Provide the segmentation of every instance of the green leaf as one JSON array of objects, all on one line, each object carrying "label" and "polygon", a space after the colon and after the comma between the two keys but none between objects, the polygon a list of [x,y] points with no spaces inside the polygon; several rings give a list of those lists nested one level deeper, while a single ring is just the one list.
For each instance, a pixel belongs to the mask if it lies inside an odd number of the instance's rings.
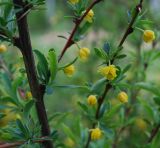
[{"label": "green leaf", "polygon": [[74,141],[76,141],[76,139],[72,131],[70,130],[72,129],[67,126],[68,125],[62,124],[62,128],[64,132],[67,136],[68,137],[72,139]]},{"label": "green leaf", "polygon": [[99,113],[99,118],[102,118],[106,110],[107,106],[108,105],[105,104],[101,105]]},{"label": "green leaf", "polygon": [[122,54],[115,57],[118,59],[122,59],[126,57],[128,55]]},{"label": "green leaf", "polygon": [[48,55],[49,64],[50,74],[51,75],[50,78],[51,84],[53,82],[56,76],[56,75],[58,68],[57,63],[58,65],[57,60],[56,54],[54,49],[50,49]]},{"label": "green leaf", "polygon": [[106,59],[107,57],[106,53],[103,51],[101,50],[103,49],[95,48],[94,47],[95,54],[102,59]]},{"label": "green leaf", "polygon": [[155,103],[160,106],[160,97],[155,97],[153,98]]},{"label": "green leaf", "polygon": [[117,104],[111,108],[107,113],[106,111],[105,117],[104,115],[105,119],[107,119],[112,118],[114,115],[115,114],[119,111],[117,110],[121,110],[120,109],[122,105],[123,104]]},{"label": "green leaf", "polygon": [[24,110],[24,116],[27,117],[29,116],[30,111],[34,104],[34,100],[31,100],[25,105]]},{"label": "green leaf", "polygon": [[156,136],[154,138],[151,144],[150,148],[158,148],[160,144],[160,139],[159,141],[160,137],[160,132],[158,132]]},{"label": "green leaf", "polygon": [[77,56],[74,60],[64,66],[58,68],[58,70],[62,70],[67,67],[74,64],[77,60],[78,59]]},{"label": "green leaf", "polygon": [[25,138],[29,138],[30,136],[29,137],[30,134],[29,129],[23,124],[21,120],[17,119],[16,122],[21,132],[21,133],[24,137]]},{"label": "green leaf", "polygon": [[160,96],[160,92],[158,88],[159,87],[157,87],[154,85],[150,83],[144,82],[140,82],[138,83],[137,83],[134,85],[135,87],[143,89],[149,91],[157,96]]},{"label": "green leaf", "polygon": [[152,118],[153,120],[154,118],[154,108],[153,110],[152,106],[149,105],[148,102],[147,103],[144,99],[138,98],[138,100],[145,110],[145,111],[147,114],[147,116]]},{"label": "green leaf", "polygon": [[87,105],[84,104],[80,102],[78,102],[78,104],[82,109],[84,112],[88,113],[88,109]]},{"label": "green leaf", "polygon": [[80,26],[73,37],[73,41],[77,42],[81,40],[85,37],[85,34],[87,31],[92,25],[92,23],[86,22],[81,26]]},{"label": "green leaf", "polygon": [[40,79],[44,84],[47,84],[49,82],[50,72],[48,67],[48,63],[45,57],[40,51],[36,50],[34,50],[35,53],[38,59],[38,61],[37,68]]},{"label": "green leaf", "polygon": [[67,88],[68,89],[86,89],[84,90],[90,91],[90,88],[89,87],[84,85],[85,86],[81,85],[53,85],[51,86],[65,89]]},{"label": "green leaf", "polygon": [[131,67],[131,64],[129,64],[123,69],[122,73],[126,73]]},{"label": "green leaf", "polygon": [[104,85],[105,85],[107,81],[106,82],[106,78],[103,78],[99,80],[94,84],[92,85],[91,89],[91,93],[96,93],[97,94],[101,93],[102,90],[103,92]]}]

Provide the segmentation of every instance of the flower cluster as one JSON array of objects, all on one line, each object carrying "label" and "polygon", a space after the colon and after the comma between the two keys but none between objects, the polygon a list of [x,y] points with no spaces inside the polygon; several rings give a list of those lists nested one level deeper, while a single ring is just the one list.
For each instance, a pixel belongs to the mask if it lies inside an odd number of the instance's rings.
[{"label": "flower cluster", "polygon": [[128,95],[124,92],[123,91],[119,93],[117,97],[119,101],[123,103],[127,103],[128,101]]},{"label": "flower cluster", "polygon": [[106,77],[107,80],[114,80],[117,76],[116,71],[118,70],[115,65],[108,65],[110,66],[101,67],[98,71],[99,73],[105,77]]},{"label": "flower cluster", "polygon": [[102,137],[102,133],[101,129],[97,128],[93,129],[91,129],[91,140],[97,140],[101,138]]}]

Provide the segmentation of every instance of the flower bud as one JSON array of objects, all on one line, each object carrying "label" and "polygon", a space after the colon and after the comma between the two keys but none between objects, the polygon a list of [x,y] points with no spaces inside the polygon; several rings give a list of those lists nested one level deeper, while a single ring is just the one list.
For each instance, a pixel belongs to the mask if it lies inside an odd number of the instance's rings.
[{"label": "flower bud", "polygon": [[155,41],[155,33],[151,30],[145,30],[143,36],[143,40],[147,43],[149,43],[153,41],[154,39]]},{"label": "flower bud", "polygon": [[87,14],[84,19],[88,22],[91,23],[93,22],[94,13],[93,10],[90,10]]},{"label": "flower bud", "polygon": [[143,131],[145,131],[147,127],[147,123],[142,119],[141,118],[137,118],[135,122],[135,123],[138,128],[139,129]]},{"label": "flower bud", "polygon": [[26,99],[28,100],[32,99],[32,93],[29,91],[27,91],[26,94]]},{"label": "flower bud", "polygon": [[0,47],[0,53],[6,52],[7,51],[7,47],[3,44],[1,44]]},{"label": "flower bud", "polygon": [[81,59],[85,61],[86,60],[87,60],[90,54],[90,50],[87,48],[81,48],[79,51],[79,56]]},{"label": "flower bud", "polygon": [[64,70],[63,70],[66,75],[70,77],[71,76],[74,74],[75,70],[75,69],[74,65],[70,65],[70,66],[64,68]]},{"label": "flower bud", "polygon": [[97,104],[97,99],[95,95],[90,95],[87,99],[88,104],[92,106]]},{"label": "flower bud", "polygon": [[128,101],[128,95],[124,92],[120,92],[117,97],[119,101],[123,103],[127,103]]},{"label": "flower bud", "polygon": [[91,129],[91,140],[97,140],[101,138],[102,136],[102,131],[98,128],[94,128],[96,129]]}]

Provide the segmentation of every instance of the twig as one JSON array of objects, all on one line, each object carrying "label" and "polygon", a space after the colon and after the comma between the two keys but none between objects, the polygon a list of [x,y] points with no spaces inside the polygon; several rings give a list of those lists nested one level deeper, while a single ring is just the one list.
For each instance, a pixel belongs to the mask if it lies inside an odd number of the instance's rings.
[{"label": "twig", "polygon": [[147,143],[151,143],[152,142],[154,138],[157,134],[160,128],[160,124],[158,124],[152,131],[150,136],[147,142]]},{"label": "twig", "polygon": [[[10,148],[20,146],[26,143],[26,141],[16,141],[18,142],[10,143],[0,143],[0,148]],[[43,139],[47,137],[42,137],[44,138],[40,138],[39,140],[34,140],[31,142],[36,143],[43,143],[44,141],[48,141],[48,139],[46,140],[47,139]]]},{"label": "twig", "polygon": [[118,47],[122,47],[123,44],[128,36],[132,33],[133,33],[134,30],[133,29],[134,22],[135,22],[138,16],[142,9],[142,6],[143,0],[140,0],[139,4],[136,6],[134,16],[133,16],[131,21],[128,26],[128,28],[127,28],[125,33],[124,36],[123,36],[121,41],[120,42]]},{"label": "twig", "polygon": [[58,62],[60,62],[63,56],[69,47],[74,44],[73,37],[77,30],[79,26],[85,17],[92,8],[98,3],[102,1],[103,0],[94,0],[90,6],[89,6],[85,12],[80,18],[76,18],[74,22],[75,22],[75,25],[66,43],[59,57]]},{"label": "twig", "polygon": [[[97,121],[99,119],[99,115],[100,109],[105,99],[106,95],[110,89],[111,87],[111,85],[110,84],[106,84],[105,90],[104,91],[101,97],[99,97],[98,102],[98,106],[96,111],[95,118]],[[88,148],[91,140],[91,133],[89,133],[88,139],[86,144],[85,147],[86,148]],[[96,124],[97,123],[93,123],[92,128],[95,128]]]},{"label": "twig", "polygon": [[[128,26],[124,35],[122,38],[122,39],[119,44],[118,47],[122,47],[123,45],[123,44],[127,38],[132,32],[133,34],[133,28],[132,28],[134,23],[136,20],[136,19],[141,11],[142,7],[143,0],[140,0],[140,2],[136,7],[135,9],[135,13],[129,25]],[[99,111],[101,107],[102,103],[103,104],[105,97],[107,93],[111,87],[112,86],[108,84],[107,83],[106,88],[104,92],[102,98],[99,98],[97,111],[96,112],[96,119],[100,118],[99,117],[98,114],[99,116]],[[88,148],[91,140],[91,132],[88,137],[88,138],[85,148]],[[111,63],[113,63],[118,53],[118,52],[113,56],[113,60],[112,58]],[[120,134],[124,129],[123,127],[121,130],[120,128]],[[94,128],[96,124],[94,123],[92,127]],[[117,144],[113,143],[113,146]]]},{"label": "twig", "polygon": [[[133,33],[134,29],[133,30],[133,26],[138,16],[142,9],[143,0],[140,0],[139,4],[135,7],[135,12],[133,17],[132,18],[132,19],[129,24],[120,42],[118,46],[118,48],[121,48],[123,45],[128,36]],[[115,56],[114,54],[113,59],[117,56],[118,53],[115,53]],[[111,60],[111,63],[115,62],[113,61],[115,60]]]},{"label": "twig", "polygon": [[[25,14],[24,16],[23,15],[26,11],[26,4],[23,0],[13,0],[13,3],[16,11],[19,7],[19,5],[22,9],[21,11],[16,12],[16,17],[19,34],[19,43],[18,47],[19,47],[22,53],[25,66],[29,83],[29,84],[32,94],[36,101],[35,100],[35,104],[38,116],[39,121],[41,126],[41,130],[42,136],[49,136],[50,134],[50,130],[48,122],[47,115],[43,99],[45,91],[45,86],[39,83],[36,69],[35,65],[35,61],[34,58],[31,44],[29,31],[28,28],[27,17]],[[44,141],[42,143],[45,148],[53,148],[53,146],[52,141]],[[24,7],[25,9],[23,9]]]}]

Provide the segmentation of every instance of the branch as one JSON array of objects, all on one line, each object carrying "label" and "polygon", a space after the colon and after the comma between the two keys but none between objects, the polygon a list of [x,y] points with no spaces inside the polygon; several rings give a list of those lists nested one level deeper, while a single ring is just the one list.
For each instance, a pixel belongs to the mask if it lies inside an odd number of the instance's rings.
[{"label": "branch", "polygon": [[[48,136],[50,135],[50,131],[47,115],[43,98],[44,96],[45,90],[45,86],[44,86],[41,84],[39,82],[35,65],[35,62],[33,54],[32,47],[30,39],[30,35],[29,33],[27,19],[27,15],[23,15],[26,11],[26,3],[22,0],[13,0],[13,3],[15,8],[17,25],[18,27],[19,37],[19,41],[20,45],[19,47],[22,53],[25,66],[27,74],[29,84],[31,92],[32,92],[33,98],[35,98],[35,104],[38,116],[39,121],[41,126],[41,130],[42,136]],[[52,141],[44,141],[42,145],[46,148],[53,148]],[[21,11],[17,11],[18,8],[19,10],[19,5],[22,9]],[[22,16],[24,17],[21,17]],[[19,19],[20,18],[22,19]]]},{"label": "branch", "polygon": [[[132,19],[129,24],[120,42],[118,46],[118,48],[121,48],[126,40],[128,36],[134,32],[133,26],[138,16],[142,9],[143,0],[140,0],[139,4],[135,7],[135,12],[132,18]],[[112,61],[111,59],[111,63],[113,63],[115,58],[118,54],[118,53],[119,52],[115,53],[115,56],[114,54]]]},{"label": "branch", "polygon": [[135,22],[138,16],[142,9],[142,6],[143,0],[140,0],[139,4],[137,5],[135,9],[135,13],[133,17],[132,18],[131,22],[129,23],[128,28],[127,28],[125,33],[121,41],[120,42],[118,47],[122,47],[123,45],[123,44],[127,38],[131,33],[133,33],[134,30],[133,29],[134,22]]},{"label": "branch", "polygon": [[147,142],[147,143],[151,143],[156,135],[157,135],[160,128],[160,124],[158,124],[157,127],[155,127],[152,131],[150,136]]},{"label": "branch", "polygon": [[9,37],[5,32],[6,31],[3,31],[0,27],[0,36],[4,38],[9,42],[14,43],[12,44],[18,48],[20,48],[20,42],[18,37],[14,36],[11,38],[10,39],[10,35]]},{"label": "branch", "polygon": [[[98,106],[96,111],[95,118],[97,121],[99,119],[99,115],[100,109],[104,101],[107,94],[111,87],[111,85],[110,84],[106,84],[105,90],[104,91],[101,97],[99,97],[98,102]],[[91,133],[90,131],[87,142],[85,146],[85,148],[88,148],[91,141]],[[97,123],[93,123],[92,128],[95,128],[96,124]]]},{"label": "branch", "polygon": [[[10,148],[20,146],[28,142],[24,141],[16,141],[18,142],[10,143],[0,143],[0,148]],[[39,140],[34,140],[31,142],[36,143],[43,143],[44,141],[48,141],[48,139],[46,140],[45,138],[47,137],[42,137],[44,138],[40,138]]]},{"label": "branch", "polygon": [[80,18],[76,18],[75,21],[75,25],[66,43],[59,57],[58,62],[60,62],[63,56],[69,47],[74,44],[73,37],[80,25],[83,20],[90,10],[98,3],[102,1],[103,0],[94,0],[90,6],[89,6],[85,12]]},{"label": "branch", "polygon": [[[133,25],[136,20],[136,19],[141,11],[142,7],[143,0],[140,0],[140,3],[136,6],[135,11],[135,13],[129,25],[128,26],[124,35],[122,38],[122,39],[119,44],[118,47],[122,47],[123,45],[123,44],[127,38],[132,32],[133,34]],[[109,90],[110,90],[111,86],[110,84],[107,84],[104,92],[101,98],[98,99],[98,105],[95,118],[98,119],[99,117],[99,113],[101,106],[103,103],[106,95]],[[91,132],[88,137],[88,138],[85,148],[88,148],[91,140]],[[118,52],[113,56],[113,60],[112,58],[111,63],[113,63],[118,53]],[[93,123],[92,128],[95,128],[95,125],[97,124]],[[123,127],[120,132],[121,133],[124,129]]]}]

